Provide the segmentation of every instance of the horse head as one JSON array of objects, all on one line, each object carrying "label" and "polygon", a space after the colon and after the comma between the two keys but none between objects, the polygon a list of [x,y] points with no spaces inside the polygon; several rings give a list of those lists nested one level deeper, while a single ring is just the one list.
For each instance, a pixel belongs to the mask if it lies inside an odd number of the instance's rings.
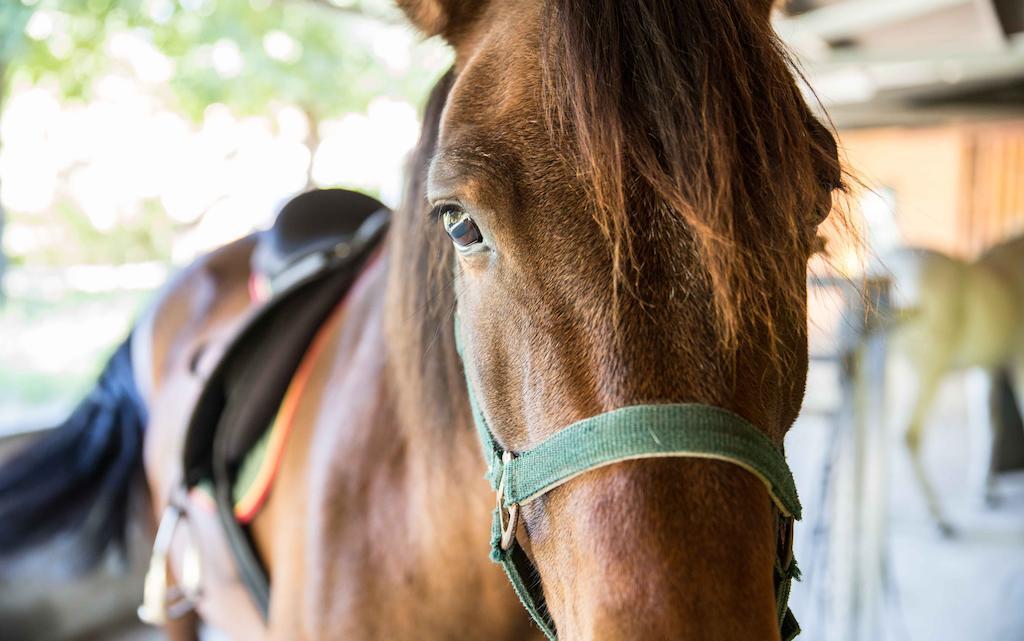
[{"label": "horse head", "polygon": [[[508,452],[525,452],[579,420],[633,405],[699,403],[721,407],[746,419],[779,447],[800,408],[807,374],[805,267],[841,176],[835,142],[807,108],[787,58],[769,23],[769,2],[722,0],[401,0],[399,4],[423,32],[444,37],[455,51],[455,65],[436,90],[398,234],[396,253],[426,260],[453,285],[441,313],[457,312],[467,380],[495,443]],[[766,486],[741,466],[704,458],[650,458],[588,470],[522,508],[516,538],[538,574],[547,609],[561,640],[657,638],[771,639],[780,637],[772,567],[777,563],[775,517]],[[431,388],[433,394],[462,396],[465,383],[450,377]]]}]

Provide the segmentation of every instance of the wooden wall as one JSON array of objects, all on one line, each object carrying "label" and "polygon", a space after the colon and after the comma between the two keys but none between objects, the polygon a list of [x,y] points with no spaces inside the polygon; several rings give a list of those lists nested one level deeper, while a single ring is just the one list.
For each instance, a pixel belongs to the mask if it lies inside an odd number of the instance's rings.
[{"label": "wooden wall", "polygon": [[1024,121],[997,127],[974,127],[966,133],[964,163],[967,168],[967,187],[962,195],[960,218],[960,230],[967,243],[969,252],[976,253],[1005,238],[1024,233]]},{"label": "wooden wall", "polygon": [[974,256],[987,247],[1012,235],[1024,233],[1024,123],[1020,121],[919,128],[888,128],[845,131],[840,134],[849,167],[871,188],[887,187],[895,190],[898,227],[907,244],[929,247],[964,257]]}]

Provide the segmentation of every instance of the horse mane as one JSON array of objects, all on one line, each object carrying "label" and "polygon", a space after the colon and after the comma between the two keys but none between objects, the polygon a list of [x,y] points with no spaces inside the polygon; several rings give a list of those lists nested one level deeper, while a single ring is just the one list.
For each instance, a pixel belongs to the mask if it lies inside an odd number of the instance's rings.
[{"label": "horse mane", "polygon": [[[805,262],[818,223],[832,207],[832,192],[843,184],[833,136],[811,115],[797,86],[791,62],[766,17],[765,7],[751,0],[548,0],[542,35],[543,96],[551,135],[569,137],[572,157],[594,204],[593,214],[611,248],[616,286],[635,292],[642,265],[635,252],[635,239],[645,231],[632,214],[638,206],[652,206],[683,222],[703,265],[705,285],[710,291],[723,347],[734,348],[742,334],[756,323],[774,337],[781,323],[796,320],[778,315],[804,309]],[[792,304],[780,304],[779,292]]]},{"label": "horse mane", "polygon": [[399,215],[394,217],[389,242],[392,256],[389,287],[389,341],[394,355],[400,355],[400,362],[392,362],[392,375],[410,399],[410,409],[420,414],[412,424],[418,424],[427,408],[436,413],[434,419],[444,425],[468,416],[468,402],[461,364],[456,352],[452,322],[455,300],[452,269],[454,258],[452,244],[428,215],[430,208],[426,195],[426,181],[430,162],[436,151],[442,113],[455,76],[451,68],[433,87],[426,103],[419,140],[407,163],[403,195]]}]

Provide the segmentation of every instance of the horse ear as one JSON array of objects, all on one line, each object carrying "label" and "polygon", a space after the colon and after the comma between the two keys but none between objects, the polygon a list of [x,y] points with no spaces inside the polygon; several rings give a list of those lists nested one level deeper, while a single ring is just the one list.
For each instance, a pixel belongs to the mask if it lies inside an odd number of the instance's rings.
[{"label": "horse ear", "polygon": [[397,0],[398,6],[402,9],[413,24],[428,36],[440,35],[450,42],[458,38],[461,33],[465,32],[487,4],[487,0]]}]

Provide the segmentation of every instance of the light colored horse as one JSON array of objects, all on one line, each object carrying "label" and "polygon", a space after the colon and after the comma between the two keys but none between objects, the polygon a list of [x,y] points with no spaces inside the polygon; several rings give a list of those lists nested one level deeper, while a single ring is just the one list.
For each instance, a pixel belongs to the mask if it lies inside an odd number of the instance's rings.
[{"label": "light colored horse", "polygon": [[914,472],[932,516],[946,534],[953,532],[922,461],[922,443],[927,420],[941,382],[951,372],[969,370],[972,393],[972,421],[982,441],[973,450],[983,462],[973,465],[972,477],[975,485],[983,485],[985,498],[992,501],[994,477],[988,456],[1000,422],[990,415],[988,400],[1000,393],[999,377],[1007,373],[1018,398],[1024,393],[1024,237],[1018,237],[991,248],[971,263],[935,251],[915,248],[898,249],[884,260],[894,277],[893,302],[897,317],[892,336],[892,349],[906,357],[916,376],[917,384],[905,437]]}]

